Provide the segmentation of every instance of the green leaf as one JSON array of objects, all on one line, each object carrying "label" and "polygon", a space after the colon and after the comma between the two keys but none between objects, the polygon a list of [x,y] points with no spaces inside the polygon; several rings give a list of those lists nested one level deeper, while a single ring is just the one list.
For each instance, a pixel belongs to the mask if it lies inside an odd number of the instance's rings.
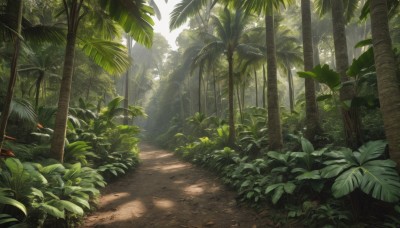
[{"label": "green leaf", "polygon": [[301,139],[301,143],[303,152],[307,153],[308,154],[312,154],[310,153],[314,152],[314,148],[312,144],[307,139],[302,137]]},{"label": "green leaf", "polygon": [[383,155],[384,152],[387,144],[385,141],[379,140],[377,141],[372,141],[368,142],[360,147],[358,150],[359,151],[361,155],[360,154],[359,162],[362,164],[370,160],[375,159]]},{"label": "green leaf", "polygon": [[280,186],[282,186],[282,183],[277,183],[279,184],[274,184],[267,187],[265,191],[265,194],[267,194],[272,191],[279,187]]},{"label": "green leaf", "polygon": [[284,189],[282,185],[280,186],[277,188],[276,188],[274,193],[272,197],[272,203],[275,204],[279,201],[282,196],[284,192]]},{"label": "green leaf", "polygon": [[305,78],[310,78],[314,79],[320,83],[327,85],[332,91],[335,91],[339,87],[341,82],[340,79],[340,75],[329,67],[327,64],[323,65],[324,66],[319,65],[315,66],[313,70],[308,72],[297,72],[300,77]]},{"label": "green leaf", "polygon": [[360,189],[364,192],[372,196],[372,197],[383,201],[392,203],[400,201],[400,178],[395,168],[396,166],[395,162],[391,160],[375,160],[367,163],[363,166],[363,170],[364,174],[361,184]]},{"label": "green leaf", "polygon": [[14,199],[8,197],[2,196],[0,196],[0,204],[3,204],[10,205],[17,208],[22,212],[23,212],[26,217],[28,213],[26,208],[25,205],[18,201]]},{"label": "green leaf", "polygon": [[59,205],[64,209],[78,215],[83,216],[84,212],[82,208],[75,204],[69,201],[65,200],[61,200],[57,202],[57,205]]},{"label": "green leaf", "polygon": [[126,48],[126,47],[119,43],[111,41],[107,41],[99,39],[86,39],[81,41],[81,45],[83,52],[97,64],[110,74],[114,75],[124,73],[130,65],[130,63]]},{"label": "green leaf", "polygon": [[329,165],[324,168],[320,170],[322,178],[330,178],[338,176],[341,173],[345,170],[346,170],[351,167],[351,165],[346,163],[344,164],[333,164]]},{"label": "green leaf", "polygon": [[315,170],[307,172],[306,172],[296,177],[297,180],[316,180],[321,179],[320,172],[319,170]]},{"label": "green leaf", "polygon": [[355,77],[361,75],[363,71],[364,71],[372,66],[374,66],[375,62],[374,59],[374,55],[373,48],[371,47],[365,52],[356,59],[353,60],[353,62],[347,71],[347,75],[351,77]]},{"label": "green leaf", "polygon": [[71,196],[70,199],[73,202],[79,204],[79,205],[84,207],[88,209],[90,209],[90,205],[88,201],[88,200],[75,196]]},{"label": "green leaf", "polygon": [[10,171],[11,174],[16,175],[21,175],[24,171],[24,167],[23,165],[18,159],[14,158],[7,158],[9,159],[5,159],[5,161],[4,161],[7,167]]},{"label": "green leaf", "polygon": [[131,36],[139,43],[147,47],[151,47],[153,36],[153,28],[154,22],[151,17],[154,13],[152,8],[146,4],[146,1],[142,1],[118,0],[100,0],[99,2],[101,7],[108,12],[109,16],[115,21]]},{"label": "green leaf", "polygon": [[296,189],[296,185],[295,184],[291,182],[288,182],[284,184],[283,187],[285,192],[289,194],[293,194],[294,190]]},{"label": "green leaf", "polygon": [[39,208],[46,213],[56,218],[65,218],[64,208],[60,209],[54,206],[47,204],[41,204]]},{"label": "green leaf", "polygon": [[350,193],[355,190],[355,189],[360,187],[363,176],[361,170],[361,168],[357,167],[356,168],[352,168],[346,171],[339,176],[335,181],[332,187],[332,192],[334,197],[338,198],[346,195]]}]

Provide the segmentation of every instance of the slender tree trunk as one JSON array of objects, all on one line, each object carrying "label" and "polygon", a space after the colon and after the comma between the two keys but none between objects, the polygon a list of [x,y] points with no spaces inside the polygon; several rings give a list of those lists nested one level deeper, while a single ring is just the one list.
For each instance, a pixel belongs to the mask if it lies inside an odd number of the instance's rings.
[{"label": "slender tree trunk", "polygon": [[287,65],[288,81],[289,98],[289,100],[290,110],[292,114],[294,111],[294,91],[293,78],[292,73],[289,65],[288,67]]},{"label": "slender tree trunk", "polygon": [[[347,44],[345,30],[344,14],[343,5],[343,1],[332,1],[332,15],[333,31],[335,51],[336,68],[340,75],[342,83],[349,81],[349,79],[346,74],[348,67],[348,57]],[[362,144],[361,123],[359,115],[359,112],[357,108],[347,107],[342,106],[341,111],[344,123],[344,128],[345,138],[347,146],[354,149],[359,147]],[[355,95],[354,87],[346,86],[340,90],[340,98],[341,102],[347,101],[353,99]]]},{"label": "slender tree trunk", "polygon": [[213,79],[214,100],[214,105],[216,116],[218,116],[218,112],[217,97],[216,81],[216,78],[215,71],[214,67],[212,67]]},{"label": "slender tree trunk", "polygon": [[35,100],[35,109],[38,110],[39,102],[40,91],[41,85],[43,81],[45,74],[45,72],[41,70],[39,72],[39,77],[36,82]]},{"label": "slender tree trunk", "polygon": [[68,28],[67,39],[64,63],[63,73],[60,90],[58,102],[58,107],[55,120],[54,132],[52,137],[51,150],[51,156],[62,163],[64,156],[64,148],[68,115],[69,104],[70,98],[74,64],[75,51],[75,47],[77,34],[76,34],[79,23],[79,15],[83,0],[73,0],[65,10],[68,12]]},{"label": "slender tree trunk", "polygon": [[227,53],[228,67],[228,96],[229,116],[229,135],[228,142],[231,147],[235,144],[235,133],[234,112],[234,104],[233,99],[234,95],[234,91],[233,64],[233,52],[229,49]]},{"label": "slender tree trunk", "polygon": [[198,112],[201,113],[202,111],[201,93],[202,95],[201,91],[202,77],[202,75],[203,67],[201,66],[199,67],[198,78]]},{"label": "slender tree trunk", "polygon": [[[17,35],[13,34],[12,40],[13,42],[14,50],[11,61],[10,73],[10,77],[7,89],[7,93],[4,100],[2,114],[1,112],[0,127],[0,150],[3,146],[4,138],[9,117],[11,110],[11,103],[13,98],[15,85],[18,73],[17,72],[17,66],[20,48],[20,39]],[[15,16],[14,20],[11,25],[10,28],[14,30],[19,34],[21,34],[21,25],[22,21],[23,5],[22,0],[16,0],[8,4],[7,7],[11,7],[13,9],[6,9],[14,16]]]},{"label": "slender tree trunk", "polygon": [[[306,109],[306,126],[305,137],[312,142],[315,142],[315,136],[321,133],[321,130],[317,105],[315,91],[315,83],[313,79],[307,78],[305,80],[305,87]],[[301,0],[302,16],[302,27],[303,45],[304,71],[311,71],[314,66],[314,58],[313,45],[312,34],[311,13],[311,9],[310,0]],[[318,55],[318,62],[319,60],[319,53],[315,53]]]},{"label": "slender tree trunk", "polygon": [[266,91],[267,81],[266,72],[265,65],[263,65],[263,85],[262,96],[263,108],[266,109]]},{"label": "slender tree trunk", "polygon": [[[129,81],[130,75],[130,67],[126,70],[125,83],[124,108],[125,108],[124,115],[124,119],[123,121],[124,125],[128,125],[129,123],[129,115],[128,111],[129,105],[129,97],[130,89],[129,85],[130,79]],[[131,57],[132,38],[128,35],[127,36],[127,40],[128,56]]]},{"label": "slender tree trunk", "polygon": [[245,96],[246,86],[246,82],[244,79],[243,83],[242,92],[241,90],[242,94],[242,108],[244,111],[245,107]]},{"label": "slender tree trunk", "polygon": [[373,46],[374,50],[375,64],[377,75],[378,87],[380,103],[380,107],[383,117],[385,132],[389,147],[390,156],[397,164],[400,169],[400,94],[399,81],[396,74],[396,66],[389,30],[388,21],[387,0],[370,0],[370,7]]},{"label": "slender tree trunk", "polygon": [[258,106],[258,85],[257,76],[257,72],[255,68],[256,67],[253,67],[254,73],[255,89],[256,106],[257,108]]},{"label": "slender tree trunk", "polygon": [[240,92],[239,85],[236,85],[236,95],[238,103],[240,117],[241,123],[243,123],[242,112],[242,108]]},{"label": "slender tree trunk", "polygon": [[282,132],[280,120],[280,115],[278,93],[277,76],[277,72],[275,39],[274,22],[273,13],[273,9],[270,7],[270,11],[265,18],[266,28],[266,40],[267,58],[267,62],[268,66],[267,71],[268,78],[267,79],[267,86],[268,120],[268,128],[269,150],[281,150],[283,146]]}]

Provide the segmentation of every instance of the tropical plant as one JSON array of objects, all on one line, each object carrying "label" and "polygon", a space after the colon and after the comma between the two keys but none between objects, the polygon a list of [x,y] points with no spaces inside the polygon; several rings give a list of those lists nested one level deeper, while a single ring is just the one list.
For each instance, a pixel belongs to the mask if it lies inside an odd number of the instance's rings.
[{"label": "tropical plant", "polygon": [[332,187],[332,194],[337,198],[345,196],[357,189],[359,189],[372,197],[387,202],[398,202],[400,199],[400,177],[396,170],[396,163],[392,160],[384,159],[384,154],[387,143],[383,141],[371,141],[360,147],[356,152],[349,149],[343,149],[336,151],[332,151],[325,154],[332,159],[330,159],[323,163],[327,166],[321,170],[321,176],[325,178],[336,178]]}]

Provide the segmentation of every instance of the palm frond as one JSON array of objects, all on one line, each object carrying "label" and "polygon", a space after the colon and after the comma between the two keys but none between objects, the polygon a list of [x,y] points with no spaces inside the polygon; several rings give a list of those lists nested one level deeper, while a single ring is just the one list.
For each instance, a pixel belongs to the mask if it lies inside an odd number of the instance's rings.
[{"label": "palm frond", "polygon": [[126,49],[126,47],[119,43],[111,41],[100,40],[96,39],[86,39],[80,41],[83,52],[89,57],[98,65],[110,74],[117,74],[124,73],[130,65],[129,58]]},{"label": "palm frond", "polygon": [[145,45],[143,46],[149,47],[152,45],[153,33],[153,27],[154,23],[151,17],[154,13],[152,8],[146,4],[144,0],[99,0],[101,7],[107,11],[110,17],[123,27],[126,33],[128,33],[134,39],[139,43]]},{"label": "palm frond", "polygon": [[181,2],[177,4],[173,11],[171,12],[170,17],[170,30],[176,29],[177,28],[182,25],[186,22],[188,18],[194,15],[198,12],[199,12],[201,8],[205,6],[208,1],[209,0],[181,0]]},{"label": "palm frond", "polygon": [[66,31],[65,29],[57,26],[37,25],[35,26],[29,27],[25,27],[22,31],[22,36],[28,41],[34,42],[39,44],[42,43],[47,42],[61,45],[65,43]]},{"label": "palm frond", "polygon": [[27,101],[22,99],[13,99],[11,103],[11,116],[14,116],[21,120],[25,121],[29,123],[36,124],[37,122],[37,115],[34,110],[34,109],[31,104]]}]

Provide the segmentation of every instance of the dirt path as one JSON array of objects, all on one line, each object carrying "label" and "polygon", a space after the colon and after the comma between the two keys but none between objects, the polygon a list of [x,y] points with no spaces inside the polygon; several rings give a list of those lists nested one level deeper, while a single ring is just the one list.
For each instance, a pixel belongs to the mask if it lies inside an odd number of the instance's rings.
[{"label": "dirt path", "polygon": [[247,227],[251,228],[262,227],[270,227],[268,219],[257,214],[251,209],[237,206],[234,192],[230,191],[220,182],[216,176],[189,163],[182,162],[171,153],[145,145],[140,155],[142,162],[138,169],[106,187],[103,191],[99,210],[86,219],[84,227],[125,227],[142,228],[149,227],[153,228],[184,227],[190,228],[199,227],[215,227],[219,228],[232,227]]}]

